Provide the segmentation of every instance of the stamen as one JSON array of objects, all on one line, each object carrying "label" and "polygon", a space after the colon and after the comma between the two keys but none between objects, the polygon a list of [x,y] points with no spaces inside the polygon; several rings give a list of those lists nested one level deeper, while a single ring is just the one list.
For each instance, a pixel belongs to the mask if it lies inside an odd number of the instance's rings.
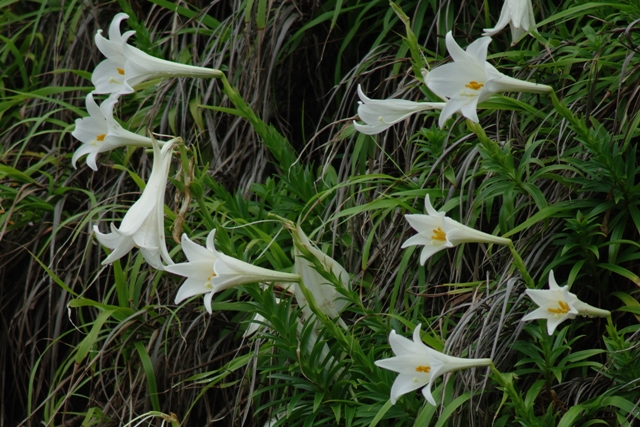
[{"label": "stamen", "polygon": [[559,308],[556,309],[552,308],[548,308],[548,311],[553,314],[565,314],[569,312],[570,311],[570,307],[569,306],[566,302],[562,301],[558,301]]},{"label": "stamen", "polygon": [[442,229],[441,227],[437,227],[439,228],[433,230],[433,235],[431,236],[432,240],[435,240],[439,242],[446,242],[446,234]]},{"label": "stamen", "polygon": [[470,81],[468,85],[467,83],[465,86],[466,87],[473,90],[479,90],[485,85],[476,81]]},{"label": "stamen", "polygon": [[211,289],[214,289],[214,287],[211,281],[215,276],[216,278],[216,273],[212,273],[209,277],[208,275],[207,281],[205,284],[205,286]]},{"label": "stamen", "polygon": [[105,140],[106,134],[101,134],[96,137],[96,140],[101,142]]},{"label": "stamen", "polygon": [[121,75],[124,75],[125,73],[124,69],[118,67],[116,68],[117,72]]},{"label": "stamen", "polygon": [[419,366],[415,368],[416,372],[430,373],[430,366]]}]

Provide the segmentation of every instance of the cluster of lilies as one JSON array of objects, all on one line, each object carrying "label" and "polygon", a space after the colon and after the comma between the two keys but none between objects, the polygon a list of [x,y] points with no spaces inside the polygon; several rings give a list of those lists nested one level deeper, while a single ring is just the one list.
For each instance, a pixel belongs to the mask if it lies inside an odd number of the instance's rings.
[{"label": "cluster of lilies", "polygon": [[[127,43],[134,31],[121,34],[120,25],[129,16],[120,12],[111,22],[108,40],[98,31],[95,37],[96,46],[107,57],[96,68],[91,78],[96,89],[85,98],[88,116],[77,120],[73,136],[83,143],[72,156],[73,166],[84,155],[90,169],[97,170],[97,154],[119,147],[130,146],[151,148],[153,152],[152,170],[140,197],[125,214],[119,227],[111,226],[111,233],[104,234],[94,225],[96,239],[111,251],[102,264],[109,264],[123,257],[136,246],[151,267],[186,277],[175,298],[176,305],[193,296],[203,295],[205,311],[212,313],[211,302],[214,294],[230,287],[252,283],[290,283],[283,288],[293,293],[307,321],[320,312],[336,320],[349,303],[344,296],[350,289],[349,275],[342,265],[313,245],[300,226],[285,219],[279,219],[292,236],[294,247],[294,273],[277,271],[256,266],[219,252],[215,246],[215,229],[208,234],[205,246],[198,245],[183,233],[180,244],[188,262],[174,263],[166,247],[164,228],[164,201],[173,150],[181,141],[179,137],[159,142],[153,135],[145,136],[124,129],[112,115],[120,96],[132,93],[139,84],[148,80],[175,77],[222,78],[221,70],[175,63],[150,56]],[[420,111],[440,109],[439,126],[443,127],[454,114],[459,113],[473,122],[478,122],[477,105],[497,93],[519,91],[541,93],[553,91],[551,87],[519,80],[506,76],[485,60],[492,35],[510,25],[514,43],[535,27],[531,0],[506,0],[496,28],[485,30],[485,36],[470,44],[466,50],[461,49],[450,32],[446,36],[446,45],[453,62],[422,73],[425,85],[443,102],[417,102],[395,99],[371,100],[358,88],[360,103],[357,114],[364,124],[354,122],[355,129],[365,134],[376,134]],[[433,381],[445,373],[462,369],[492,365],[491,359],[469,359],[449,356],[428,347],[422,342],[420,324],[413,330],[413,341],[391,332],[388,340],[395,357],[376,361],[376,365],[399,373],[391,389],[391,403],[395,403],[401,395],[422,387],[425,398],[431,405],[437,405],[431,391]],[[419,261],[422,266],[436,252],[465,243],[475,242],[513,246],[510,239],[481,232],[449,218],[435,209],[427,195],[425,202],[426,214],[407,214],[406,219],[416,233],[402,244],[402,248],[422,246]],[[526,293],[539,307],[521,320],[546,319],[549,336],[564,321],[579,316],[610,316],[609,312],[584,303],[565,286],[559,287],[551,271],[549,278],[549,289],[527,289]],[[93,93],[110,95],[98,107]]]}]

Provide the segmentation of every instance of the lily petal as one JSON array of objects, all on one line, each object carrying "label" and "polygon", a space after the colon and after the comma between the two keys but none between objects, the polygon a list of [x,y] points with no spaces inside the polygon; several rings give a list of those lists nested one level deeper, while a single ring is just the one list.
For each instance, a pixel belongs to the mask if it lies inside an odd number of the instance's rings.
[{"label": "lily petal", "polygon": [[478,122],[477,105],[497,93],[512,91],[541,93],[552,91],[551,87],[544,85],[538,85],[509,77],[499,72],[490,64],[486,60],[488,46],[492,40],[488,37],[480,38],[469,45],[464,52],[453,38],[452,33],[448,32],[446,36],[446,42],[447,48],[454,62],[440,66],[427,73],[423,73],[425,83],[438,96],[448,100],[440,115],[439,126],[443,127],[446,122],[454,113],[459,112],[471,121]]},{"label": "lily petal", "polygon": [[204,294],[204,303],[206,311],[211,313],[211,301],[214,294],[220,291],[234,286],[265,281],[297,282],[301,279],[298,275],[270,270],[247,263],[221,253],[216,250],[214,244],[215,230],[211,230],[207,238],[207,248],[203,247],[195,243],[184,234],[181,239],[183,251],[189,262],[165,266],[165,270],[171,273],[182,276],[187,278],[178,291],[176,298],[176,304],[187,298],[195,295]]},{"label": "lily petal", "polygon": [[107,59],[99,64],[92,76],[92,81],[96,88],[95,93],[106,93],[127,94],[134,91],[133,87],[149,79],[173,77],[179,76],[217,78],[222,77],[223,73],[219,70],[176,63],[151,56],[134,47],[127,44],[128,40],[136,31],[131,31],[121,34],[120,25],[123,20],[128,19],[128,15],[120,13],[114,17],[109,28],[109,39],[102,37],[102,30],[98,30],[95,39],[96,45]]},{"label": "lily petal", "polygon": [[104,260],[102,264],[109,264],[125,255],[135,246],[139,247],[146,261],[156,269],[163,269],[162,259],[166,264],[173,264],[166,248],[164,229],[164,197],[172,154],[172,148],[180,139],[169,140],[161,150],[156,140],[152,140],[154,154],[152,170],[145,188],[140,197],[127,212],[118,229],[111,223],[112,233],[108,235],[101,234],[95,226],[96,235],[103,245],[115,250]]},{"label": "lily petal", "polygon": [[114,107],[118,100],[117,96],[112,95],[98,106],[94,99],[93,94],[89,93],[86,98],[86,105],[89,116],[75,120],[76,125],[72,135],[83,143],[76,151],[72,159],[72,164],[76,167],[77,159],[88,153],[87,163],[93,170],[97,170],[96,160],[97,154],[111,150],[118,147],[130,146],[153,147],[151,138],[136,134],[125,129],[114,119],[113,114]]},{"label": "lily petal", "polygon": [[438,377],[453,371],[475,367],[487,366],[492,363],[490,359],[467,359],[448,356],[425,345],[422,341],[420,335],[420,324],[415,328],[412,341],[396,335],[395,330],[390,333],[389,340],[395,356],[390,358],[375,361],[376,365],[382,368],[391,370],[399,373],[391,388],[390,397],[391,403],[395,404],[398,398],[402,395],[422,387],[426,387],[422,391],[425,398],[432,406],[437,404],[431,393],[432,384]]},{"label": "lily petal", "polygon": [[445,103],[416,102],[399,99],[392,99],[376,100],[368,98],[362,90],[360,85],[358,85],[358,95],[360,99],[358,110],[358,115],[365,124],[364,126],[354,121],[354,126],[356,130],[364,134],[371,135],[380,133],[397,123],[404,120],[414,114],[421,111],[444,108]]},{"label": "lily petal", "polygon": [[609,317],[611,312],[591,306],[579,300],[576,295],[568,291],[568,286],[559,287],[556,282],[553,271],[550,271],[549,278],[549,289],[527,289],[525,292],[539,308],[524,316],[520,321],[528,321],[536,319],[547,319],[547,330],[549,335],[553,334],[558,325],[566,320],[575,318],[577,315],[605,317]]},{"label": "lily petal", "polygon": [[462,224],[450,218],[446,217],[444,213],[436,211],[433,207],[427,194],[425,201],[425,208],[428,213],[427,215],[417,214],[407,214],[405,216],[411,227],[415,229],[418,234],[411,237],[404,242],[401,247],[404,248],[416,245],[425,245],[420,256],[420,262],[423,266],[427,259],[437,252],[447,248],[453,247],[463,243],[480,242],[495,244],[509,245],[512,241],[509,239],[485,233]]},{"label": "lily petal", "polygon": [[494,28],[485,29],[483,35],[492,36],[498,33],[508,25],[510,25],[512,40],[512,46],[516,44],[529,30],[535,28],[535,17],[533,12],[533,8],[531,0],[505,0],[497,23]]}]

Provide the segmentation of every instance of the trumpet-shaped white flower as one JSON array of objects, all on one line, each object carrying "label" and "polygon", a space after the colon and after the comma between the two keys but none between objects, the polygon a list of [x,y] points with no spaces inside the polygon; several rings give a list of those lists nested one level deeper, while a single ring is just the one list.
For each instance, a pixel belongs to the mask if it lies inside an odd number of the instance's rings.
[{"label": "trumpet-shaped white flower", "polygon": [[575,318],[577,315],[588,316],[606,317],[610,316],[610,312],[605,310],[594,307],[579,300],[575,294],[569,292],[567,285],[559,287],[554,277],[553,271],[550,271],[549,278],[549,290],[537,289],[528,289],[524,292],[540,307],[522,318],[522,322],[537,319],[547,319],[547,332],[551,336],[559,324],[566,320]]},{"label": "trumpet-shaped white flower", "polygon": [[94,93],[110,93],[125,94],[133,92],[135,86],[149,79],[157,78],[180,77],[178,76],[191,77],[218,78],[223,75],[220,70],[194,66],[168,61],[148,55],[139,49],[129,45],[127,41],[136,32],[131,30],[121,35],[120,28],[120,23],[130,17],[124,13],[118,13],[111,22],[109,29],[109,40],[102,36],[102,30],[98,30],[95,37],[95,42],[99,50],[105,55],[106,59],[97,66],[92,75],[92,82],[95,87]]},{"label": "trumpet-shaped white flower", "polygon": [[440,102],[436,103],[426,102],[416,102],[399,99],[391,99],[377,100],[368,98],[363,92],[359,84],[357,90],[360,99],[358,109],[358,116],[366,124],[362,125],[354,121],[354,126],[357,131],[367,135],[371,135],[380,133],[397,123],[420,111],[438,109],[442,109],[447,104]]},{"label": "trumpet-shaped white flower", "polygon": [[508,245],[512,242],[510,239],[492,235],[473,229],[445,216],[445,213],[436,211],[431,204],[428,193],[425,199],[425,207],[428,215],[418,214],[407,214],[405,217],[409,223],[418,233],[408,239],[402,244],[402,248],[418,245],[425,245],[420,256],[420,264],[424,265],[427,259],[437,252],[444,249],[453,247],[462,243],[471,242],[481,242]]},{"label": "trumpet-shaped white flower", "polygon": [[112,95],[98,106],[90,92],[86,98],[86,106],[89,116],[75,120],[75,129],[71,134],[83,143],[75,152],[72,158],[72,164],[75,169],[77,161],[82,156],[87,155],[86,161],[88,166],[95,171],[97,171],[96,159],[98,154],[118,147],[131,146],[153,147],[151,138],[131,132],[123,128],[113,117],[113,109],[118,100],[117,96]]},{"label": "trumpet-shaped white flower", "polygon": [[550,86],[532,83],[509,77],[501,73],[492,65],[486,61],[487,50],[492,38],[488,37],[480,38],[469,45],[466,50],[462,50],[453,38],[452,33],[448,32],[446,36],[446,43],[448,51],[454,62],[440,66],[427,73],[424,73],[427,86],[437,95],[448,100],[439,117],[439,124],[441,128],[454,113],[459,112],[465,117],[475,122],[479,122],[476,110],[478,103],[486,100],[496,93],[507,92],[523,92],[544,93],[553,90]]},{"label": "trumpet-shaped white flower", "polygon": [[118,229],[111,223],[111,233],[105,234],[101,233],[96,225],[94,231],[99,243],[113,251],[101,264],[110,264],[128,253],[133,247],[138,247],[146,260],[151,266],[159,270],[164,270],[163,261],[168,264],[174,264],[166,248],[164,228],[164,198],[173,147],[181,138],[176,138],[165,143],[161,149],[156,140],[152,138],[153,151],[154,152],[152,170],[145,188],[140,197],[127,212]]},{"label": "trumpet-shaped white flower", "polygon": [[420,335],[420,324],[415,329],[413,335],[413,341],[398,335],[393,329],[389,337],[389,341],[395,357],[375,361],[376,366],[393,371],[399,374],[392,386],[390,395],[391,403],[395,404],[398,398],[402,395],[422,387],[422,392],[427,401],[432,405],[437,405],[431,393],[432,384],[438,377],[450,372],[468,368],[489,366],[493,363],[490,358],[478,359],[470,359],[448,356],[425,345],[422,341]]},{"label": "trumpet-shaped white flower", "polygon": [[[294,270],[302,279],[302,283],[294,288],[297,302],[302,309],[305,318],[309,319],[312,315],[307,299],[301,288],[303,285],[313,297],[317,308],[331,318],[337,318],[348,302],[337,289],[335,284],[329,282],[316,268],[320,267],[337,278],[345,290],[350,290],[349,274],[339,263],[314,246],[299,226],[290,228],[294,239],[294,251],[295,257]],[[314,263],[310,256],[318,262]]]},{"label": "trumpet-shaped white flower", "polygon": [[186,234],[182,234],[182,249],[189,261],[164,267],[167,271],[187,278],[178,291],[174,302],[178,304],[187,298],[197,295],[204,294],[204,305],[208,313],[212,313],[211,304],[212,298],[215,293],[232,287],[251,283],[264,282],[297,282],[301,279],[299,275],[271,270],[259,267],[226,255],[217,251],[214,245],[215,229],[209,233],[206,242],[206,247],[202,247],[189,239]]},{"label": "trumpet-shaped white flower", "polygon": [[499,19],[494,28],[484,29],[483,36],[493,36],[498,33],[508,25],[510,25],[512,40],[512,46],[516,44],[529,30],[535,28],[536,24],[531,0],[505,0]]}]

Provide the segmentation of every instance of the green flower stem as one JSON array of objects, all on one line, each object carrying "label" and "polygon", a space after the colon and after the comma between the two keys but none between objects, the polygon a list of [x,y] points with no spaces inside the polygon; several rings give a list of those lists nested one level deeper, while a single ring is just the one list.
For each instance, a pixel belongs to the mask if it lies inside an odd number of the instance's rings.
[{"label": "green flower stem", "polygon": [[223,85],[224,92],[240,113],[239,115],[249,121],[254,129],[261,138],[263,142],[277,161],[280,167],[286,172],[295,175],[300,167],[296,162],[297,158],[297,154],[287,139],[282,136],[276,129],[268,125],[260,119],[242,97],[237,89],[231,85],[225,75],[221,75],[220,79]]},{"label": "green flower stem", "polygon": [[492,28],[492,22],[490,13],[489,0],[484,0],[484,10],[485,28]]},{"label": "green flower stem", "polygon": [[183,172],[185,175],[185,191],[189,191],[189,193],[196,201],[200,209],[200,213],[202,216],[204,221],[209,229],[215,228],[215,223],[206,205],[204,198],[204,192],[201,184],[196,180],[188,181],[191,168],[191,164],[185,146],[180,144],[179,149]]},{"label": "green flower stem", "polygon": [[505,156],[497,142],[489,138],[480,124],[467,119],[466,123],[469,130],[476,134],[484,150],[492,159],[494,161],[502,166],[505,171],[509,171],[508,174],[511,180],[520,188],[522,188],[522,183],[519,176],[515,172],[513,164],[509,161],[507,156]]},{"label": "green flower stem", "polygon": [[267,213],[267,218],[272,218],[278,221],[284,225],[287,229],[291,230],[295,230],[296,228],[296,224],[292,221],[271,212]]},{"label": "green flower stem", "polygon": [[[496,142],[488,138],[481,125],[473,122],[467,119],[467,125],[470,130],[476,134],[485,151],[496,161],[499,162],[504,163],[502,160],[504,156],[501,151]],[[520,273],[528,288],[535,288],[535,283],[531,277],[521,257],[514,246],[512,241],[508,245],[514,260],[514,264]],[[512,178],[517,185],[521,188],[521,182],[516,173]],[[510,165],[505,165],[506,169],[511,169]]]},{"label": "green flower stem", "polygon": [[563,101],[559,100],[555,91],[551,91],[550,94],[553,105],[557,112],[570,123],[575,132],[579,135],[584,138],[591,143],[591,136],[587,127],[584,121],[575,116],[571,110],[565,105]]},{"label": "green flower stem", "polygon": [[500,385],[510,398],[512,402],[517,415],[519,417],[526,423],[525,425],[533,427],[538,425],[538,422],[535,417],[527,408],[522,398],[513,385],[513,374],[502,374],[492,362],[489,366],[493,374],[493,379]]},{"label": "green flower stem", "polygon": [[473,132],[477,136],[483,147],[489,154],[500,154],[499,149],[495,141],[488,138],[483,128],[480,124],[467,119],[466,122],[468,129]]},{"label": "green flower stem", "polygon": [[200,209],[200,211],[207,226],[210,230],[216,227],[215,223],[209,212],[208,208],[201,194],[200,197],[195,197],[196,201],[197,202]]},{"label": "green flower stem", "polygon": [[531,277],[521,257],[516,249],[512,241],[508,246],[510,250],[513,257],[513,262],[516,267],[522,276],[522,277],[526,284],[527,288],[535,288],[535,283]]}]

